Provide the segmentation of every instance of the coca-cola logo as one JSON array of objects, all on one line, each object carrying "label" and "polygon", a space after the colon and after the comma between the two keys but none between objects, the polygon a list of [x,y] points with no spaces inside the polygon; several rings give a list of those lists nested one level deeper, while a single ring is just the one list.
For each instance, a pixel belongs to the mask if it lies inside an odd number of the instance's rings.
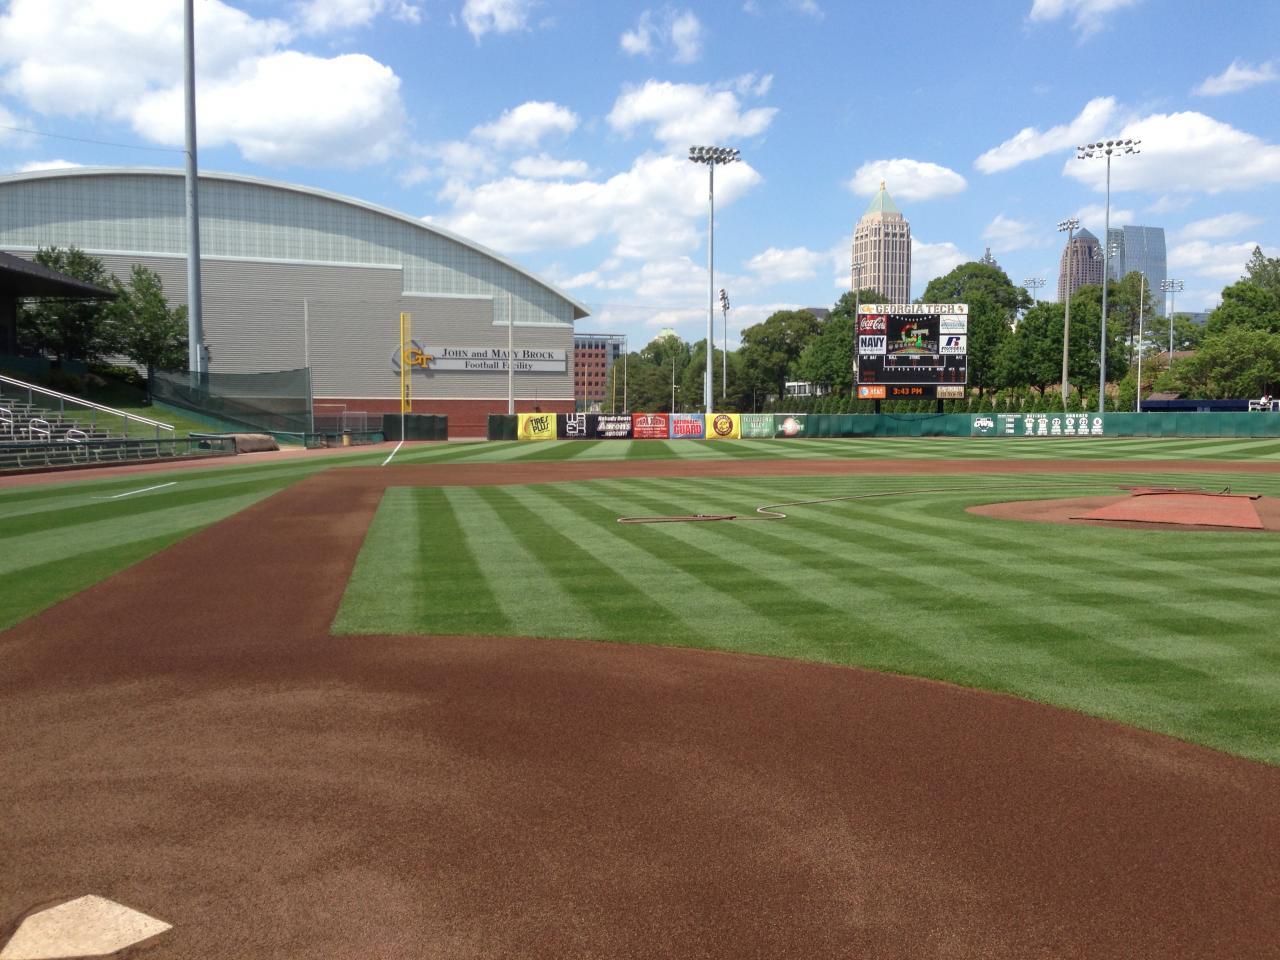
[{"label": "coca-cola logo", "polygon": [[859,332],[886,332],[886,317],[864,317],[859,319]]},{"label": "coca-cola logo", "polygon": [[733,432],[733,422],[731,417],[727,415],[721,414],[714,417],[712,425],[714,433],[718,436],[723,437],[730,436]]}]

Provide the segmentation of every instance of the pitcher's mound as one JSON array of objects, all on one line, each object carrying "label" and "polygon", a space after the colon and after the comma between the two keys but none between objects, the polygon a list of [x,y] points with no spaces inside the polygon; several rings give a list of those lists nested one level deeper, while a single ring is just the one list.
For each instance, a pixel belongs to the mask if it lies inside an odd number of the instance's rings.
[{"label": "pitcher's mound", "polygon": [[1280,531],[1280,499],[1251,494],[1214,493],[1203,491],[1143,487],[1130,489],[1126,494],[1054,500],[1019,501],[969,507],[969,512],[1004,519],[1053,523],[1080,523],[1152,529],[1228,531]]}]

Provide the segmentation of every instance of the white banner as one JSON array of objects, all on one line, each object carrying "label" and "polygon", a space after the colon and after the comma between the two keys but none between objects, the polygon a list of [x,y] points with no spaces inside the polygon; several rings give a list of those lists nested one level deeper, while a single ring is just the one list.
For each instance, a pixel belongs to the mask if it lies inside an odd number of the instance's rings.
[{"label": "white banner", "polygon": [[951,334],[941,336],[939,351],[941,355],[962,355],[967,353],[967,339],[966,335]]},{"label": "white banner", "polygon": [[939,330],[941,334],[967,334],[967,316],[940,316],[939,324],[940,322]]},{"label": "white banner", "polygon": [[887,337],[883,335],[859,335],[858,340],[858,350],[859,354],[868,355],[884,355],[886,352]]}]

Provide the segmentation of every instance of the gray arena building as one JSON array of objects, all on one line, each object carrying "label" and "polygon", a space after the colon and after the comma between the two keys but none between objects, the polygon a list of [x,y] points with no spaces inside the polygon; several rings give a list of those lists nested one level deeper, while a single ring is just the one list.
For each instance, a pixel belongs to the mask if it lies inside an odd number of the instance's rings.
[{"label": "gray arena building", "polygon": [[[204,328],[211,373],[256,373],[311,367],[315,405],[377,414],[399,411],[400,313],[410,314],[413,341],[429,359],[412,370],[413,412],[448,415],[451,435],[483,435],[488,413],[507,413],[508,379],[505,361],[509,332],[515,349],[514,390],[519,411],[571,412],[574,408],[573,323],[588,314],[581,303],[496,253],[414,217],[319,190],[236,175],[204,173],[199,177]],[[167,297],[177,306],[186,302],[185,178],[176,170],[72,168],[0,177],[0,249],[30,258],[42,246],[76,246],[101,258],[109,271],[126,280],[134,263],[148,266],[162,277]]]}]

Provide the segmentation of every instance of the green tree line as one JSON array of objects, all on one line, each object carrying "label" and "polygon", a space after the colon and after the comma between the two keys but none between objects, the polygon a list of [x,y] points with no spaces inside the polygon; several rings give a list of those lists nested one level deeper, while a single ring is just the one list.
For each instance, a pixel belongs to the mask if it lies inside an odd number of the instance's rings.
[{"label": "green tree line", "polygon": [[[1170,321],[1155,312],[1151,288],[1137,272],[1108,282],[1106,340],[1107,405],[1131,410],[1136,396],[1138,360],[1142,358],[1142,391],[1169,390],[1194,398],[1253,397],[1280,391],[1280,258],[1268,258],[1256,247],[1239,281],[1223,289],[1221,303],[1201,326],[1182,313]],[[1100,375],[1102,330],[1102,285],[1084,285],[1071,296],[1067,365],[1068,397],[1062,399],[1064,304],[1034,301],[1025,288],[1014,285],[999,267],[971,261],[930,282],[918,302],[968,304],[969,396],[957,410],[1033,409],[1096,408]],[[727,355],[727,385],[722,376],[726,358],[713,346],[714,409],[744,412],[782,407],[846,412],[871,407],[853,400],[855,303],[884,302],[887,298],[873,288],[842,294],[824,320],[807,310],[781,310],[742,331],[740,347]],[[657,338],[627,358],[625,392],[622,363],[612,365],[605,408],[621,409],[624,396],[631,410],[694,411],[702,409],[707,345],[670,336]],[[799,380],[817,386],[818,399],[785,398],[785,383]],[[1167,351],[1171,332],[1174,351],[1172,365]]]}]

